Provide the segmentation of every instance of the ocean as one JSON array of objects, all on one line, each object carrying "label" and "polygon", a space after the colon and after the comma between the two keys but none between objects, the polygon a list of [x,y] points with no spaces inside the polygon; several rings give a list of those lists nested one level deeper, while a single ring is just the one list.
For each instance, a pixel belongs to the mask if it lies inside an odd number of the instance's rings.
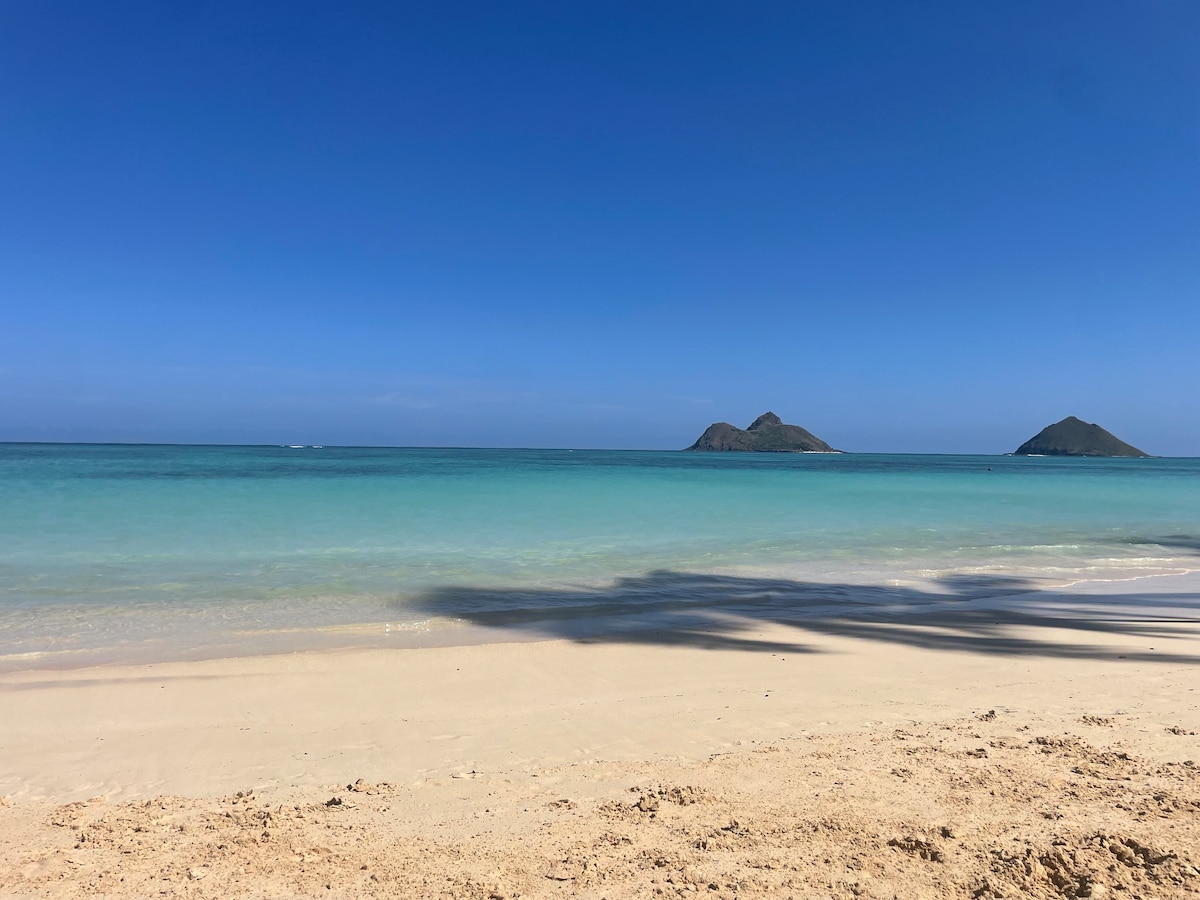
[{"label": "ocean", "polygon": [[327,646],[408,646],[478,640],[481,628],[512,635],[579,636],[603,618],[631,629],[652,624],[657,613],[769,604],[790,613],[974,599],[989,594],[1200,570],[1200,459],[1092,459],[850,454],[735,454],[635,451],[427,449],[242,446],[0,444],[0,670],[292,651]]}]

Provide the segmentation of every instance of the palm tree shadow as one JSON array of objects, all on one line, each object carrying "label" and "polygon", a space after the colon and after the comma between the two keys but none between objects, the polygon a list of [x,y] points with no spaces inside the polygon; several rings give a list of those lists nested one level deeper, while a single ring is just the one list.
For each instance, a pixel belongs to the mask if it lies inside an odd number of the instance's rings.
[{"label": "palm tree shadow", "polygon": [[[583,643],[618,643],[797,654],[819,652],[806,635],[842,636],[933,650],[1009,656],[1109,659],[1182,664],[1200,664],[1200,655],[1153,650],[1153,641],[1200,634],[1200,592],[1146,594],[1085,592],[1062,593],[1024,577],[960,575],[943,578],[929,587],[814,582],[663,570],[617,580],[604,588],[535,589],[444,586],[402,602],[406,611],[453,618],[520,638],[568,639]],[[781,639],[777,629],[763,633],[771,624],[793,628],[795,639]],[[1079,637],[1080,633],[1095,635],[1093,641]]]}]

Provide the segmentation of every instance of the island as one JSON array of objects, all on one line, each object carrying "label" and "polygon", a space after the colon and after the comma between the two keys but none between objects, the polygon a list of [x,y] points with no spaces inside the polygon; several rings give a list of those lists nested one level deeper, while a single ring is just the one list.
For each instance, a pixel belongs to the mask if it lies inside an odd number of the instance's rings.
[{"label": "island", "polygon": [[827,443],[800,426],[785,424],[774,412],[767,412],[760,416],[745,430],[724,422],[715,423],[709,426],[696,442],[686,449],[692,451],[804,452],[819,453],[840,453]]},{"label": "island", "polygon": [[1119,439],[1099,425],[1087,423],[1074,416],[1070,416],[1047,427],[1024,443],[1015,451],[1014,455],[1025,455],[1146,458],[1150,455]]}]

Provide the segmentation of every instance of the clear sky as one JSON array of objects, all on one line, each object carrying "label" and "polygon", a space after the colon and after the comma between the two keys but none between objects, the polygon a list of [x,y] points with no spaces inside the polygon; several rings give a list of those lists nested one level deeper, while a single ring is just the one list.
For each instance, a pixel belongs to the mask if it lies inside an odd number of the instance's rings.
[{"label": "clear sky", "polygon": [[1098,423],[1152,454],[1200,456],[1200,2],[1170,2],[646,2],[172,2],[0,1],[0,440],[49,440],[679,448],[717,419],[744,426],[768,408],[848,451],[1004,452],[1069,413]]}]

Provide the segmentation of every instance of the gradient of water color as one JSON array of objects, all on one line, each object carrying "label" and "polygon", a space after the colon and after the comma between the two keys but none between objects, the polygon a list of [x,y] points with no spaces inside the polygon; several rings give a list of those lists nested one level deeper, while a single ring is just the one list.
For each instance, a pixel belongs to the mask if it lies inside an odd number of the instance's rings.
[{"label": "gradient of water color", "polygon": [[1054,584],[1200,570],[1200,459],[1113,460],[950,456],[699,454],[676,452],[0,444],[0,667],[69,665],[111,660],[214,655],[397,640],[447,631],[464,615],[519,607],[526,614],[569,615],[573,606],[593,609],[608,587],[622,578],[621,603],[687,605],[698,574],[779,580],[813,586],[834,602],[854,585],[936,585],[971,578],[1029,578]]}]

